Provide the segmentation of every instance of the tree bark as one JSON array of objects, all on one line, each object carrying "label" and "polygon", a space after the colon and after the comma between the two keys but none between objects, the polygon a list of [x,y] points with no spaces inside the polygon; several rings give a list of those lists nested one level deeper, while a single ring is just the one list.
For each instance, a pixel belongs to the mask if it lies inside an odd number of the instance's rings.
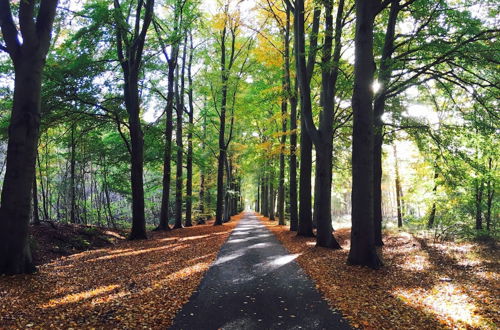
[{"label": "tree bark", "polygon": [[312,142],[307,130],[304,114],[312,111],[311,106],[310,86],[309,86],[313,71],[316,56],[317,40],[321,10],[319,6],[315,6],[313,17],[313,27],[311,32],[310,49],[307,64],[305,64],[305,59],[304,0],[297,0],[295,3],[295,22],[294,26],[295,34],[295,40],[297,76],[300,94],[301,115],[300,119],[301,123],[300,150],[300,170],[299,203],[299,224],[297,234],[299,236],[313,237],[311,190],[312,152]]},{"label": "tree bark", "polygon": [[[130,135],[132,208],[132,227],[129,239],[143,239],[147,238],[145,216],[143,174],[144,144],[143,135],[140,118],[139,73],[142,63],[142,57],[147,31],[152,20],[154,7],[154,0],[148,0],[137,4],[135,20],[135,31],[128,31],[128,26],[124,26],[119,22],[126,22],[127,20],[123,15],[121,6],[118,0],[114,0],[115,14],[121,15],[116,24],[117,53],[122,69],[124,77],[124,96],[125,104],[128,114],[128,119]],[[140,23],[142,18],[142,28]],[[142,13],[144,9],[144,18]]]},{"label": "tree bark", "polygon": [[33,180],[33,189],[32,193],[33,197],[33,224],[36,225],[40,225],[40,221],[39,210],[37,182],[36,174],[36,170],[35,169]]},{"label": "tree bark", "polygon": [[15,77],[13,107],[9,127],[6,168],[1,196],[0,211],[0,274],[10,274],[31,273],[37,270],[32,261],[28,238],[28,231],[31,209],[33,182],[35,174],[36,151],[38,143],[40,125],[41,107],[40,101],[42,74],[47,53],[50,45],[51,33],[57,5],[57,1],[41,0],[38,10],[38,14],[35,21],[35,3],[26,1],[20,2],[19,7],[19,17],[21,33],[23,37],[22,44],[18,37],[19,33],[13,19],[9,0],[0,0],[0,26],[7,50],[14,65]]},{"label": "tree bark", "polygon": [[76,202],[76,152],[75,129],[75,125],[73,122],[71,126],[70,147],[70,222],[74,224],[78,223],[77,217]]},{"label": "tree bark", "polygon": [[476,179],[475,186],[475,207],[476,211],[475,220],[475,229],[477,230],[481,230],[483,229],[482,208],[482,201],[483,197],[484,185],[482,180]]},{"label": "tree bark", "polygon": [[378,79],[380,87],[375,96],[374,103],[374,156],[373,160],[374,168],[374,178],[373,182],[374,186],[373,194],[375,241],[376,246],[383,246],[382,233],[382,191],[381,187],[382,179],[382,156],[383,134],[383,124],[382,117],[385,110],[386,92],[392,73],[392,66],[391,61],[394,48],[395,32],[395,28],[397,21],[397,17],[400,11],[399,0],[392,1],[390,10],[380,64],[380,68],[378,74]]},{"label": "tree bark", "polygon": [[437,181],[439,174],[437,170],[437,166],[435,166],[434,171],[434,186],[432,191],[434,200],[431,209],[431,211],[429,215],[427,226],[428,230],[433,228],[435,223],[436,207],[436,203],[435,199],[437,198],[437,190],[438,186]]},{"label": "tree bark", "polygon": [[[165,110],[166,114],[165,131],[165,145],[163,163],[162,194],[159,225],[155,230],[168,231],[171,229],[169,225],[170,209],[170,194],[171,172],[172,143],[173,123],[174,100],[175,96],[174,88],[175,80],[175,72],[177,67],[177,63],[179,50],[179,42],[174,42],[171,46],[171,51],[170,56],[168,56],[165,48],[163,48],[164,55],[168,64],[168,69],[167,80],[168,84],[167,91],[167,102]],[[178,16],[174,21],[178,22]],[[176,30],[180,28],[177,25]]]},{"label": "tree bark", "polygon": [[190,35],[190,51],[187,71],[188,79],[188,100],[189,104],[188,121],[188,127],[187,140],[188,146],[186,160],[187,166],[186,173],[187,171],[186,192],[186,213],[185,226],[188,227],[192,226],[192,202],[193,198],[192,194],[193,178],[193,140],[194,118],[194,110],[193,89],[192,70],[193,54],[194,52],[192,35]]},{"label": "tree bark", "polygon": [[226,128],[226,118],[228,87],[228,70],[226,62],[226,47],[227,29],[226,25],[221,33],[220,43],[221,49],[220,65],[221,71],[221,84],[222,84],[220,112],[219,117],[220,121],[219,130],[219,137],[218,141],[219,151],[217,173],[217,190],[216,213],[216,217],[214,225],[222,225],[223,221],[224,186],[224,169],[226,154],[225,130]]},{"label": "tree bark", "polygon": [[354,69],[354,84],[352,100],[353,116],[352,165],[352,215],[351,246],[348,257],[348,263],[352,265],[361,265],[376,269],[381,267],[382,263],[377,253],[375,243],[373,215],[373,201],[373,171],[374,167],[373,156],[373,92],[372,88],[374,73],[373,38],[374,19],[379,1],[373,0],[356,0],[355,64]]},{"label": "tree bark", "polygon": [[[177,100],[176,109],[176,148],[177,146],[176,155],[176,186],[175,203],[176,215],[174,229],[182,228],[183,202],[183,151],[183,121],[184,105],[185,83],[184,72],[185,74],[187,41],[185,37],[182,58],[182,64],[180,74],[178,69],[176,88],[176,96]],[[180,87],[179,84],[179,78],[180,80]]]},{"label": "tree bark", "polygon": [[394,154],[395,162],[395,184],[396,192],[397,212],[398,228],[401,228],[403,225],[403,217],[402,196],[402,191],[399,170],[398,162],[396,145],[394,143],[393,145]]},{"label": "tree bark", "polygon": [[279,225],[286,225],[285,218],[285,150],[287,126],[287,119],[286,121],[287,113],[288,101],[291,95],[290,81],[291,83],[289,62],[290,60],[290,10],[286,10],[286,20],[284,38],[284,55],[283,80],[282,84],[283,88],[283,92],[281,108],[282,122],[282,135],[280,141],[280,162],[279,177],[278,200],[278,209]]},{"label": "tree bark", "polygon": [[[488,177],[487,186],[487,203],[486,207],[487,207],[485,219],[486,223],[486,228],[489,232],[491,228],[491,219],[493,200],[495,192],[495,190],[492,183],[492,179]],[[488,167],[490,174],[491,175],[492,175],[491,170],[492,172],[492,165],[493,159],[490,157],[488,160]]]}]

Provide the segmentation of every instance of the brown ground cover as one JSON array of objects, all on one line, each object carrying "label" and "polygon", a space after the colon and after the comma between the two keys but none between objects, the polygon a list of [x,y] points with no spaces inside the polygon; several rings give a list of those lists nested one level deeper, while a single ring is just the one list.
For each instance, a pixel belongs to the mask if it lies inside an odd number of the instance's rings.
[{"label": "brown ground cover", "polygon": [[500,314],[499,255],[497,247],[468,243],[436,243],[429,239],[417,238],[408,233],[402,232],[387,234],[384,239],[385,243],[382,253],[386,267],[377,271],[361,267],[346,266],[349,245],[350,229],[339,229],[334,233],[344,249],[336,251],[315,247],[315,239],[298,237],[290,231],[288,226],[280,226],[264,217],[260,218],[292,254],[296,254],[298,263],[314,281],[317,287],[333,308],[340,310],[345,317],[350,320],[352,326],[370,329],[431,329],[448,328],[471,329],[497,329],[500,324]]},{"label": "brown ground cover", "polygon": [[164,233],[150,233],[150,239],[141,241],[122,241],[113,246],[58,258],[39,267],[39,272],[33,275],[25,275],[6,277],[0,277],[0,328],[73,328],[77,329],[94,327],[103,328],[150,328],[165,329],[170,325],[176,313],[192,294],[240,217],[236,216],[232,221],[221,226],[213,227],[211,221],[207,224]]}]

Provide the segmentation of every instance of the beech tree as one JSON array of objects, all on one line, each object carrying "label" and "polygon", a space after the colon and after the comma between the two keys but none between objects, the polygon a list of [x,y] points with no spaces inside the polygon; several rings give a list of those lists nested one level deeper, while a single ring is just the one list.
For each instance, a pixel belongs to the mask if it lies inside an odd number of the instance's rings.
[{"label": "beech tree", "polygon": [[39,135],[41,111],[41,92],[42,74],[50,44],[53,24],[58,0],[28,0],[19,2],[18,17],[19,26],[14,22],[10,1],[6,0],[0,0],[0,25],[4,43],[0,45],[0,50],[8,53],[14,66],[15,74],[15,81],[13,105],[9,127],[8,147],[6,161],[6,169],[1,198],[0,211],[0,274],[9,274],[30,273],[35,271],[28,242],[28,225],[30,217],[32,191],[35,174],[35,161]]},{"label": "beech tree", "polygon": [[351,246],[348,258],[348,264],[368,266],[372,268],[379,268],[382,264],[376,250],[375,243],[373,215],[373,189],[373,96],[374,58],[373,51],[373,32],[375,15],[380,9],[381,3],[377,0],[356,0],[355,62],[354,67],[354,83],[352,100],[353,116],[352,151],[352,215]]},{"label": "beech tree", "polygon": [[[154,0],[139,0],[136,5],[134,15],[132,15],[131,10],[127,10],[122,7],[119,0],[114,0],[114,13],[115,13],[117,56],[121,65],[124,79],[123,89],[125,106],[128,113],[128,120],[130,135],[132,208],[132,226],[130,239],[142,239],[147,238],[145,217],[144,210],[144,183],[143,179],[144,141],[140,118],[140,106],[141,102],[139,92],[139,78],[147,32],[153,18]],[[132,31],[127,27],[133,26]]]}]

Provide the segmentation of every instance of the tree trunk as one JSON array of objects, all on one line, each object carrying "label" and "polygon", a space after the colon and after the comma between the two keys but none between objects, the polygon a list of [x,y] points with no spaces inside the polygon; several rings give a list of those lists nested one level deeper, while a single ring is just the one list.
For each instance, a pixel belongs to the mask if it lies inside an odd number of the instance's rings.
[{"label": "tree trunk", "polygon": [[70,147],[70,222],[74,224],[78,223],[76,205],[76,152],[75,129],[75,125],[73,122],[71,126]]},{"label": "tree trunk", "polygon": [[[286,138],[287,124],[286,120],[287,110],[287,99],[283,95],[281,108],[282,122],[282,135],[280,141],[279,169],[279,176],[278,199],[278,205],[277,209],[279,221],[279,225],[285,225],[285,175],[285,148]],[[286,89],[286,77],[283,81],[283,91],[287,90]]]},{"label": "tree trunk", "polygon": [[226,149],[225,135],[228,86],[228,75],[226,61],[226,35],[227,31],[225,26],[221,35],[221,55],[220,59],[222,91],[221,92],[221,104],[219,117],[220,121],[219,130],[219,137],[218,141],[219,151],[217,173],[217,190],[216,213],[216,217],[214,225],[222,225],[223,219],[224,188],[224,168],[227,150]]},{"label": "tree trunk", "polygon": [[[28,231],[31,209],[33,182],[35,175],[35,165],[39,134],[41,109],[41,86],[42,76],[46,55],[50,46],[51,33],[57,5],[57,1],[41,0],[40,7],[44,9],[39,11],[35,19],[35,6],[30,4],[20,5],[19,9],[20,31],[18,31],[13,18],[9,1],[0,1],[0,26],[6,49],[14,65],[15,76],[13,106],[9,124],[6,163],[6,170],[1,193],[0,210],[0,274],[10,274],[31,273],[37,270],[32,261],[31,252],[28,241]],[[22,44],[18,36],[22,34]]]},{"label": "tree trunk", "polygon": [[433,228],[435,223],[436,207],[436,203],[435,199],[437,198],[437,189],[438,187],[437,180],[439,176],[437,169],[437,166],[435,166],[434,171],[435,171],[434,176],[434,186],[432,191],[434,200],[431,209],[428,220],[427,227],[429,229]]},{"label": "tree trunk", "polygon": [[171,171],[172,142],[173,122],[174,99],[175,95],[174,91],[175,77],[175,72],[177,65],[178,44],[175,44],[172,49],[170,60],[168,64],[168,74],[167,78],[168,84],[166,112],[165,135],[165,146],[163,164],[162,195],[160,215],[160,222],[157,230],[168,231],[171,229],[169,225],[169,211],[170,193]]},{"label": "tree trunk", "polygon": [[146,239],[145,213],[144,198],[143,169],[143,134],[140,121],[139,94],[137,75],[126,77],[129,83],[125,83],[125,97],[127,108],[129,115],[130,139],[131,143],[131,178],[132,200],[132,227],[129,239]]},{"label": "tree trunk", "polygon": [[[290,231],[297,231],[299,221],[298,217],[297,174],[297,102],[298,85],[295,77],[294,81],[293,90],[292,87],[290,68],[290,38],[289,35],[286,39],[285,53],[286,57],[285,66],[287,81],[287,92],[290,102],[290,147],[289,170],[289,196],[290,218]],[[287,6],[287,31],[290,31],[290,20],[291,8]]]},{"label": "tree trunk", "polygon": [[482,180],[476,180],[475,185],[475,207],[476,211],[475,220],[475,229],[478,230],[482,230],[483,228],[482,211],[482,203],[484,187]]},{"label": "tree trunk", "polygon": [[[128,117],[130,136],[131,172],[132,206],[132,227],[129,239],[143,239],[147,238],[146,231],[143,176],[144,142],[140,118],[139,75],[142,63],[142,58],[145,41],[148,28],[152,20],[154,8],[154,0],[148,0],[143,3],[139,3],[137,9],[137,14],[135,17],[135,31],[128,31],[128,26],[124,26],[120,24],[116,24],[116,38],[117,56],[122,68],[124,83],[124,97],[126,109],[128,113]],[[120,15],[123,22],[127,21],[129,17],[124,17],[119,1],[115,0],[114,3],[115,11],[115,15]],[[144,15],[141,14],[144,8]]]},{"label": "tree trunk", "polygon": [[[272,221],[276,220],[275,219],[275,191],[273,181],[274,181],[274,177],[272,177],[272,173],[271,176],[269,178],[269,183],[268,181],[269,187],[269,219]],[[273,165],[271,163],[271,170]]]},{"label": "tree trunk", "polygon": [[291,132],[290,139],[290,153],[289,166],[290,176],[289,180],[290,184],[289,193],[290,219],[290,231],[297,231],[299,221],[298,217],[297,174],[297,102],[296,93],[297,85],[295,82],[294,87],[294,91],[290,98],[291,115],[290,118],[290,128]]},{"label": "tree trunk", "polygon": [[260,198],[261,190],[260,192],[261,182],[260,184],[261,179],[259,176],[257,183],[257,194],[256,199],[255,210],[258,214],[260,211]]},{"label": "tree trunk", "polygon": [[[49,219],[48,210],[47,199],[45,190],[44,186],[44,182],[43,178],[41,174],[41,164],[39,156],[38,152],[36,157],[38,165],[39,176],[41,189],[42,199],[42,207],[44,220],[48,221]],[[35,170],[35,175],[36,173],[36,168]]]},{"label": "tree trunk", "polygon": [[278,202],[278,209],[279,225],[286,225],[285,216],[285,150],[287,126],[287,120],[286,122],[288,101],[291,96],[291,89],[290,85],[291,81],[290,74],[290,12],[288,8],[286,14],[286,21],[284,39],[284,65],[283,69],[284,73],[283,80],[283,92],[281,108],[282,122],[282,135],[280,143],[280,160],[279,179]]},{"label": "tree trunk", "polygon": [[268,177],[267,168],[264,168],[264,176],[262,184],[262,209],[263,214],[265,217],[269,217],[269,192]]},{"label": "tree trunk", "polygon": [[43,60],[39,53],[34,60],[29,54],[15,60],[15,83],[13,108],[9,128],[9,136],[6,162],[6,169],[1,196],[0,219],[0,274],[10,274],[31,273],[35,271],[28,242],[28,225],[30,220],[33,182],[35,174],[35,162],[40,123],[40,95]]},{"label": "tree trunk", "polygon": [[[183,190],[183,138],[183,123],[185,82],[184,78],[186,59],[186,38],[184,42],[182,60],[182,66],[180,72],[177,66],[178,71],[176,87],[176,95],[177,99],[176,110],[177,117],[176,124],[176,144],[177,148],[176,155],[177,153],[176,162],[176,190],[175,201],[176,215],[174,229],[182,228],[182,210],[183,202],[182,198]],[[180,80],[180,89],[179,86],[179,78]]]},{"label": "tree trunk", "polygon": [[373,161],[374,167],[374,178],[373,182],[374,186],[373,195],[375,239],[376,246],[383,246],[382,233],[382,191],[381,187],[383,170],[382,167],[383,124],[382,117],[385,110],[386,93],[387,87],[390,82],[392,71],[391,60],[394,49],[395,29],[397,21],[397,17],[400,11],[399,0],[392,2],[387,25],[379,72],[378,77],[380,88],[375,97],[374,104],[374,145],[373,149],[374,155]]},{"label": "tree trunk", "polygon": [[396,192],[397,210],[398,228],[401,228],[403,225],[403,217],[402,196],[402,192],[401,183],[400,179],[398,162],[396,145],[394,143],[393,146],[395,162],[395,182]]},{"label": "tree trunk", "polygon": [[299,207],[299,223],[297,235],[302,236],[313,237],[311,190],[312,156],[312,142],[307,130],[304,114],[311,112],[311,99],[309,86],[313,71],[316,55],[317,37],[321,11],[320,7],[316,6],[314,10],[313,21],[313,26],[311,34],[310,49],[307,64],[305,64],[305,55],[304,4],[304,0],[297,0],[295,3],[295,22],[294,26],[295,34],[295,55],[297,71],[297,76],[300,94],[301,116],[300,167]]},{"label": "tree trunk", "polygon": [[354,84],[352,100],[353,116],[352,167],[352,215],[351,246],[348,257],[348,263],[354,265],[361,265],[376,269],[381,267],[382,263],[376,251],[374,229],[373,204],[373,108],[372,104],[373,96],[372,88],[374,72],[373,37],[374,19],[376,11],[376,6],[380,2],[373,0],[356,0],[355,64],[354,69]]},{"label": "tree trunk", "polygon": [[189,116],[188,129],[187,139],[188,145],[187,155],[186,159],[187,165],[186,173],[187,171],[186,192],[186,213],[185,226],[188,227],[192,226],[192,204],[193,198],[192,194],[193,178],[193,140],[194,118],[194,110],[193,89],[192,70],[193,54],[194,52],[192,35],[190,35],[190,51],[188,65],[188,93],[189,111],[188,118]]},{"label": "tree trunk", "polygon": [[[493,201],[495,190],[492,183],[492,179],[490,177],[487,182],[487,207],[485,219],[486,223],[486,227],[489,232],[491,228],[491,217]],[[488,166],[490,174],[491,175],[492,175],[491,170],[492,172],[492,163],[493,159],[490,157],[488,161]]]},{"label": "tree trunk", "polygon": [[40,225],[39,209],[38,202],[38,193],[37,184],[36,171],[35,169],[33,180],[33,189],[32,193],[33,197],[33,224],[36,225]]}]

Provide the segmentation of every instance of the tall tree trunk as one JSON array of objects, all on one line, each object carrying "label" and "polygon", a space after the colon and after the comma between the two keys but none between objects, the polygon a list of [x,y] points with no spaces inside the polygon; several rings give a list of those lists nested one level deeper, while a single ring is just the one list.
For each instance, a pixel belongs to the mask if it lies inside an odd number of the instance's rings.
[{"label": "tall tree trunk", "polygon": [[[183,122],[184,104],[185,84],[185,80],[184,76],[186,63],[186,57],[187,41],[185,37],[183,48],[181,72],[178,68],[177,82],[176,87],[176,95],[177,99],[176,110],[177,117],[176,134],[177,157],[176,158],[176,191],[175,200],[176,216],[173,229],[182,228],[183,202],[182,198],[183,192],[183,135]],[[179,85],[179,78],[180,80],[180,88]]]},{"label": "tall tree trunk", "polygon": [[33,224],[36,225],[40,225],[39,209],[38,200],[37,177],[36,179],[36,169],[34,174],[33,181],[33,189],[32,193],[33,199]]},{"label": "tall tree trunk", "polygon": [[265,217],[269,217],[269,191],[267,167],[267,165],[264,169],[264,177],[262,183],[262,187],[261,192],[262,190],[262,213]]},{"label": "tall tree trunk", "polygon": [[71,126],[70,147],[70,222],[74,224],[78,223],[76,205],[76,152],[75,129],[75,125],[73,122]]},{"label": "tall tree trunk", "polygon": [[433,193],[433,199],[434,199],[429,216],[427,224],[427,228],[430,229],[434,227],[435,221],[436,210],[436,206],[437,190],[438,186],[437,181],[439,174],[437,170],[437,166],[435,166],[434,169],[434,186],[432,191]]},{"label": "tall tree trunk", "polygon": [[[282,135],[280,141],[279,169],[279,175],[278,198],[278,205],[277,209],[279,221],[279,225],[285,225],[285,147],[286,139],[287,123],[286,119],[287,111],[287,100],[284,95],[282,98],[281,111],[282,119],[282,129],[281,127]],[[287,90],[286,89],[286,77],[283,81],[283,91]]]},{"label": "tall tree trunk", "polygon": [[[35,173],[36,150],[38,143],[40,123],[41,93],[42,72],[49,47],[53,22],[56,13],[57,1],[41,0],[37,16],[35,16],[35,2],[20,2],[19,9],[20,33],[18,31],[11,13],[10,1],[0,0],[0,26],[6,49],[14,65],[15,76],[13,106],[9,124],[6,169],[1,195],[0,210],[0,274],[10,274],[31,273],[35,271],[28,242],[28,231],[31,209],[33,182]],[[19,37],[22,34],[22,45]]]},{"label": "tall tree trunk", "polygon": [[260,204],[261,184],[261,180],[260,175],[257,182],[257,194],[256,198],[255,211],[258,213],[260,213]]},{"label": "tall tree trunk", "polygon": [[221,49],[220,65],[221,71],[221,83],[222,87],[221,96],[221,103],[219,117],[220,121],[219,130],[219,136],[218,143],[219,149],[217,173],[217,190],[216,213],[216,217],[214,225],[222,225],[223,219],[224,188],[224,168],[226,156],[226,143],[225,139],[226,119],[228,89],[228,70],[226,60],[226,45],[227,29],[225,25],[221,35],[220,43]]},{"label": "tall tree trunk", "polygon": [[285,54],[285,66],[287,81],[287,92],[290,103],[290,147],[289,170],[289,180],[290,184],[289,191],[290,223],[290,231],[297,231],[299,221],[298,217],[297,174],[297,102],[298,86],[296,78],[294,79],[293,90],[292,87],[290,64],[290,23],[291,9],[288,5],[286,10],[287,16],[287,28],[288,36],[286,37]]},{"label": "tall tree trunk", "polygon": [[376,246],[383,246],[382,233],[382,190],[381,186],[382,180],[382,156],[383,134],[383,124],[382,117],[385,111],[386,93],[387,87],[390,82],[392,71],[391,59],[394,50],[395,28],[397,21],[397,17],[400,10],[399,0],[396,0],[391,3],[391,7],[388,20],[378,75],[378,80],[380,87],[375,96],[374,103],[374,145],[373,149],[374,155],[373,161],[374,167],[374,178],[373,183],[374,187],[373,194],[375,241]]},{"label": "tall tree trunk", "polygon": [[398,162],[396,145],[394,144],[393,143],[393,147],[395,162],[395,182],[396,192],[397,212],[398,228],[401,228],[403,224],[403,217],[402,196],[402,192],[401,183],[400,179]]},{"label": "tall tree trunk", "polygon": [[128,77],[129,83],[125,83],[125,98],[129,115],[130,138],[131,144],[131,178],[132,200],[132,229],[129,237],[131,240],[136,239],[143,239],[147,238],[146,232],[145,219],[143,172],[143,134],[140,121],[139,95],[138,82],[135,74],[134,77]]},{"label": "tall tree trunk", "polygon": [[232,179],[232,168],[231,161],[226,157],[225,165],[226,173],[226,186],[224,200],[224,204],[223,211],[224,209],[223,221],[224,223],[230,221],[231,208],[231,199],[232,201],[231,195],[232,185],[231,187]]},{"label": "tall tree trunk", "polygon": [[192,202],[193,198],[192,194],[193,178],[193,140],[194,118],[194,109],[193,90],[192,69],[193,55],[194,51],[192,35],[190,33],[190,51],[187,71],[188,79],[188,95],[189,109],[188,118],[189,116],[188,127],[187,139],[188,145],[186,161],[187,163],[186,200],[186,213],[185,226],[188,227],[192,226]]},{"label": "tall tree trunk", "polygon": [[299,222],[298,216],[297,175],[297,99],[296,95],[297,89],[297,84],[295,81],[294,86],[294,90],[290,97],[290,106],[291,110],[290,121],[290,128],[291,132],[290,139],[290,151],[289,168],[290,174],[289,180],[290,184],[289,193],[290,219],[290,231],[297,231]]},{"label": "tall tree trunk", "polygon": [[272,221],[276,220],[275,219],[275,195],[274,182],[274,178],[272,172],[273,165],[272,162],[270,167],[271,171],[268,183],[269,185],[269,196],[268,194],[269,202],[269,219]]},{"label": "tall tree trunk", "polygon": [[[37,156],[36,156],[38,167],[40,183],[41,188],[42,200],[42,207],[44,220],[48,221],[49,219],[48,210],[47,199],[45,190],[44,186],[44,182],[43,178],[41,174],[41,164],[38,152],[37,151]],[[35,170],[35,176],[36,174],[36,168]]]},{"label": "tall tree trunk", "polygon": [[284,56],[283,79],[282,85],[283,87],[283,92],[281,108],[282,122],[282,135],[280,143],[280,162],[279,177],[278,200],[278,209],[279,225],[286,225],[285,218],[285,150],[287,126],[287,119],[286,121],[287,113],[288,101],[291,95],[290,81],[291,83],[290,73],[290,10],[286,10],[286,20],[284,38]]},{"label": "tall tree trunk", "polygon": [[351,246],[348,257],[348,264],[366,266],[376,269],[380,267],[382,263],[376,251],[374,229],[373,206],[373,104],[373,93],[372,89],[374,73],[373,38],[374,19],[379,1],[373,0],[356,0],[355,64],[354,69],[354,84],[352,100],[353,116],[352,165],[352,215]]},{"label": "tall tree trunk", "polygon": [[116,226],[111,208],[111,200],[110,195],[109,186],[107,178],[107,169],[108,168],[104,167],[103,176],[103,181],[104,179],[103,185],[106,201],[106,208],[108,215],[110,221],[114,229]]},{"label": "tall tree trunk", "polygon": [[305,57],[304,0],[297,0],[295,3],[295,22],[294,26],[295,36],[295,53],[298,83],[300,94],[301,115],[300,158],[300,175],[299,198],[299,224],[297,234],[300,236],[313,237],[311,191],[312,155],[312,141],[307,130],[304,114],[312,111],[311,104],[310,88],[309,86],[313,71],[316,56],[317,40],[321,11],[319,6],[315,6],[313,17],[313,27],[310,36],[310,49],[307,63],[304,70]]},{"label": "tall tree trunk", "polygon": [[[492,183],[492,178],[490,177],[487,182],[487,203],[486,207],[487,207],[485,219],[486,223],[486,227],[489,232],[491,228],[491,219],[493,200],[495,192],[495,190]],[[493,160],[491,156],[488,160],[488,167],[490,174],[491,176],[492,174],[492,164]]]},{"label": "tall tree trunk", "polygon": [[482,230],[483,228],[482,211],[482,203],[484,187],[483,181],[479,179],[477,179],[475,183],[475,207],[476,211],[475,220],[475,229],[478,230]]},{"label": "tall tree trunk", "polygon": [[171,180],[171,168],[172,146],[173,119],[174,101],[175,70],[177,65],[176,61],[177,59],[177,50],[175,45],[172,49],[172,53],[168,67],[168,86],[166,112],[165,135],[165,144],[163,164],[162,195],[160,215],[160,222],[157,229],[160,230],[166,231],[170,230],[169,221],[170,184]]},{"label": "tall tree trunk", "polygon": [[[147,238],[146,231],[143,176],[144,142],[140,118],[139,75],[142,64],[142,59],[145,41],[147,32],[152,20],[154,7],[154,0],[145,0],[147,1],[138,3],[135,18],[135,31],[129,31],[127,26],[116,23],[116,38],[117,56],[121,64],[124,80],[124,96],[125,104],[128,114],[128,119],[130,135],[131,175],[132,203],[132,229],[129,237],[131,240],[136,239],[143,239]],[[126,22],[129,17],[124,17],[119,0],[114,0],[115,13],[117,22]]]}]

